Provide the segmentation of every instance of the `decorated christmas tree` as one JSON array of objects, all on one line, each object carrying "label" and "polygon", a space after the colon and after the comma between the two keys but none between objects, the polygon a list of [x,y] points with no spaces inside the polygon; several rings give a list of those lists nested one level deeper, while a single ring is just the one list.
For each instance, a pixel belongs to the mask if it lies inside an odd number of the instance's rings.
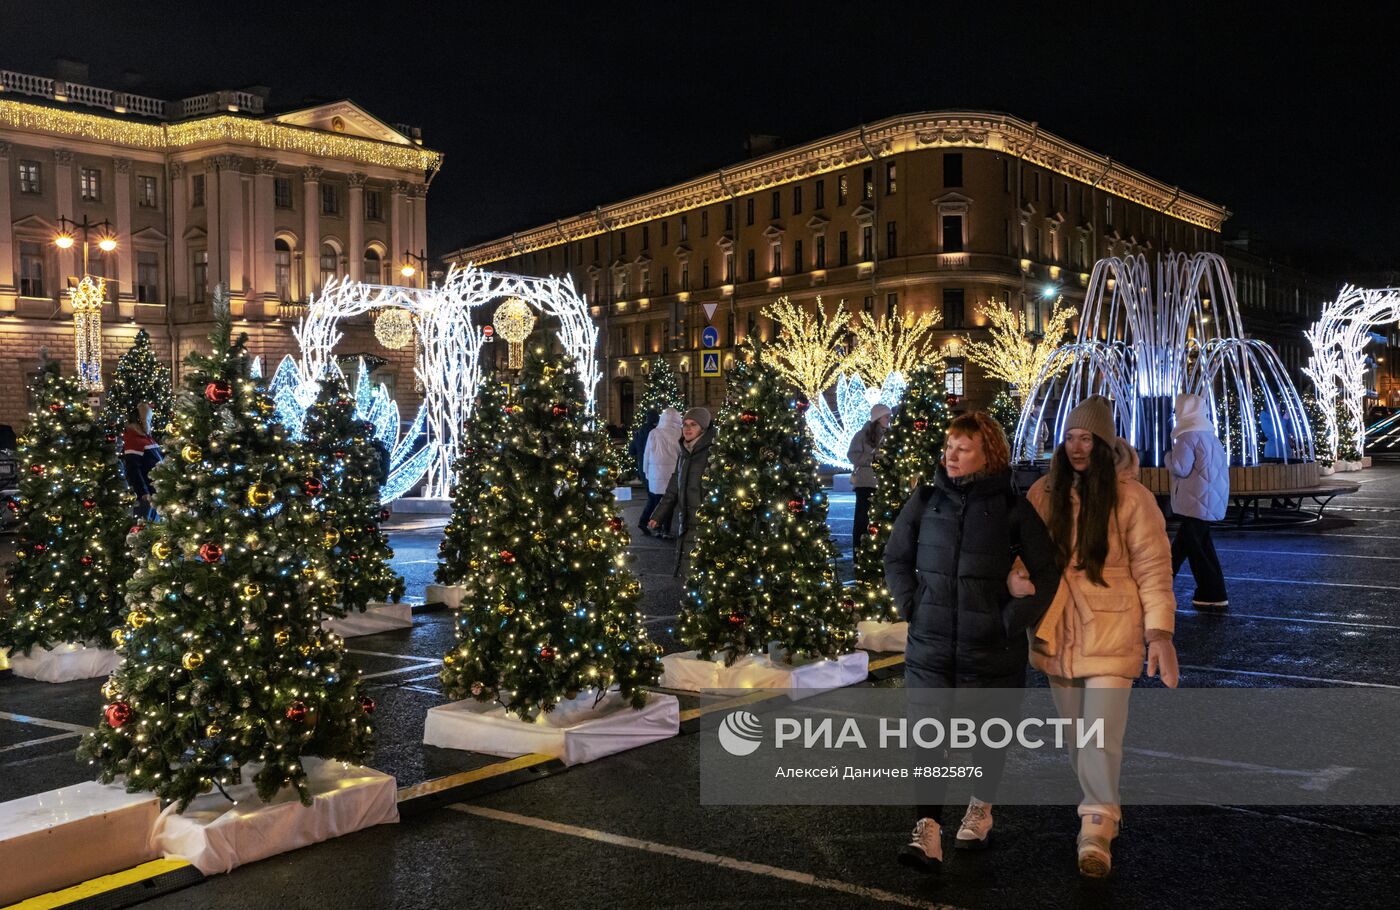
[{"label": "decorated christmas tree", "polygon": [[439,547],[439,560],[434,579],[440,584],[457,584],[472,573],[469,563],[473,557],[471,545],[473,530],[477,525],[486,490],[484,482],[487,468],[497,460],[507,439],[507,422],[504,410],[509,401],[508,386],[487,375],[483,377],[461,443],[461,450],[455,466],[452,514]]},{"label": "decorated christmas tree", "polygon": [[[1313,393],[1309,392],[1302,395],[1302,402],[1312,436],[1314,458],[1322,467],[1330,467],[1334,464],[1336,455],[1331,446],[1325,411]],[[1306,452],[1300,451],[1295,454],[1301,459],[1306,457]],[[1294,438],[1302,438],[1296,434]]]},{"label": "decorated christmas tree", "polygon": [[855,605],[842,597],[833,569],[836,553],[827,528],[827,500],[820,483],[812,443],[799,410],[777,370],[757,350],[751,362],[738,365],[729,376],[727,402],[718,419],[705,481],[706,494],[699,507],[691,573],[680,619],[679,637],[704,660],[723,653],[727,664],[746,654],[766,651],[772,641],[780,644],[787,662],[796,657],[834,656],[854,646]]},{"label": "decorated christmas tree", "polygon": [[129,497],[117,464],[115,448],[97,421],[76,378],[60,376],[58,363],[45,360],[32,389],[35,408],[24,436],[19,441],[19,497],[6,503],[19,517],[14,563],[7,568],[7,611],[0,629],[0,645],[21,651],[68,642],[105,643],[121,621],[122,589],[128,570],[124,539],[130,522]]},{"label": "decorated christmas tree", "polygon": [[444,656],[441,678],[446,695],[500,702],[512,714],[528,721],[589,689],[597,690],[598,697],[614,686],[635,708],[645,704],[644,686],[656,684],[660,673],[659,648],[648,641],[637,609],[641,591],[637,580],[623,568],[629,536],[614,507],[610,473],[604,462],[606,441],[586,410],[577,374],[569,367],[552,366],[541,348],[528,356],[514,399],[492,415],[487,403],[473,415],[476,421],[501,421],[500,444],[484,454],[464,574],[456,580],[465,588],[457,618],[456,645]]},{"label": "decorated christmas tree", "polygon": [[380,490],[387,477],[389,454],[382,443],[374,438],[372,426],[354,417],[355,403],[340,372],[334,370],[321,382],[318,398],[308,411],[304,426],[304,448],[315,464],[314,470],[324,486],[315,503],[322,516],[324,547],[339,598],[334,615],[365,610],[370,601],[401,600],[405,583],[388,565],[394,554],[378,524],[385,515],[380,502]]},{"label": "decorated christmas tree", "polygon": [[852,590],[862,620],[898,621],[898,614],[884,582],[884,552],[897,517],[912,491],[920,482],[931,481],[944,449],[949,419],[942,366],[929,366],[917,369],[911,374],[905,395],[893,416],[874,466],[878,484],[871,500],[869,533],[859,535],[854,552],[856,582]]},{"label": "decorated christmas tree", "polygon": [[1358,462],[1362,459],[1362,448],[1364,433],[1364,425],[1358,424],[1355,420],[1345,396],[1338,396],[1335,418],[1338,429],[1337,461]]},{"label": "decorated christmas tree", "polygon": [[988,409],[989,415],[1001,425],[1008,440],[1015,439],[1021,411],[1019,403],[1006,391],[1002,390],[995,396]]},{"label": "decorated christmas tree", "polygon": [[103,687],[106,702],[97,729],[84,738],[78,754],[98,767],[104,783],[123,775],[128,791],[152,791],[184,808],[198,793],[239,783],[247,766],[261,765],[252,778],[265,801],[290,783],[306,804],[310,801],[302,759],[308,755],[357,763],[366,754],[372,734],[373,701],[365,694],[339,638],[321,630],[320,622],[337,597],[324,557],[324,532],[315,503],[325,484],[273,417],[274,405],[250,375],[245,335],[232,340],[227,291],[221,286],[215,291],[212,354],[190,354],[168,446],[175,455],[155,468],[156,503],[163,521],[140,527],[128,540],[137,571],[127,586],[125,626],[112,635],[125,660]]},{"label": "decorated christmas tree", "polygon": [[[651,361],[646,388],[637,402],[633,422],[628,435],[629,442],[633,435],[643,424],[648,414],[654,412],[658,414],[669,406],[683,412],[685,408],[684,398],[679,387],[677,376],[667,359],[658,355]],[[630,471],[640,474],[641,464],[629,463]]]},{"label": "decorated christmas tree", "polygon": [[118,360],[115,376],[104,400],[103,421],[109,432],[119,433],[140,402],[150,402],[153,407],[151,431],[158,436],[164,433],[172,416],[173,404],[170,367],[153,351],[149,334],[143,328],[137,333],[133,346]]}]

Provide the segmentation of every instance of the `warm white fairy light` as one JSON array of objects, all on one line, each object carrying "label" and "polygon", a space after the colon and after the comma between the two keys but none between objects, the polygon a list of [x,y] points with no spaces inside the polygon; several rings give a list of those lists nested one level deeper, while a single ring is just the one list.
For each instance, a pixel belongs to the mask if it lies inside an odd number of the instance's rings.
[{"label": "warm white fairy light", "polygon": [[101,309],[105,293],[105,279],[86,276],[70,291],[74,315],[75,353],[76,368],[82,389],[99,392],[102,388],[102,346]]},{"label": "warm white fairy light", "polygon": [[524,301],[517,297],[512,297],[499,306],[494,315],[492,323],[496,331],[509,342],[508,357],[508,369],[523,369],[523,345],[535,324],[536,318]]},{"label": "warm white fairy light", "polygon": [[[1325,454],[1330,457],[1339,457],[1343,429],[1353,441],[1358,455],[1364,454],[1364,435],[1363,405],[1365,394],[1366,345],[1370,343],[1370,326],[1400,320],[1400,288],[1367,289],[1345,284],[1335,300],[1324,306],[1321,316],[1305,334],[1313,350],[1304,372],[1314,383],[1317,401],[1326,425]],[[1338,396],[1346,410],[1346,427],[1340,426],[1338,420]]]},{"label": "warm white fairy light", "polygon": [[379,314],[374,323],[374,333],[378,341],[387,348],[396,350],[404,348],[413,341],[413,316],[406,309],[390,308]]}]

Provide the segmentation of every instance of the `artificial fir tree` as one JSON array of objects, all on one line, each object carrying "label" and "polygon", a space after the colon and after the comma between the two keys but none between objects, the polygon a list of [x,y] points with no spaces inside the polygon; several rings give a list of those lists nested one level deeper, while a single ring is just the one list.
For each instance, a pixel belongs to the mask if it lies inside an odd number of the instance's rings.
[{"label": "artificial fir tree", "polygon": [[[685,401],[680,389],[677,376],[670,364],[664,357],[658,356],[651,361],[646,387],[636,406],[633,422],[628,437],[629,441],[643,424],[648,414],[654,412],[658,414],[669,406],[683,412],[685,408]],[[628,468],[637,474],[641,473],[642,468],[640,464],[631,463]]]},{"label": "artificial fir tree", "polygon": [[1001,425],[1008,440],[1016,439],[1016,433],[1021,411],[1020,406],[1017,402],[1005,389],[998,392],[989,406],[988,411],[989,415]]},{"label": "artificial fir tree", "polygon": [[132,346],[118,361],[114,379],[104,398],[103,423],[109,432],[119,434],[130,416],[141,402],[149,402],[153,406],[151,429],[156,436],[163,434],[172,416],[173,400],[170,369],[154,352],[148,333],[142,328],[137,334]]},{"label": "artificial fir tree", "polygon": [[922,482],[931,482],[944,450],[949,417],[944,384],[943,368],[939,365],[922,367],[912,372],[904,397],[895,411],[874,465],[877,483],[870,505],[870,527],[858,539],[854,549],[855,583],[851,592],[861,619],[894,622],[900,617],[885,585],[884,553],[897,516],[913,490]]},{"label": "artificial fir tree", "polygon": [[75,378],[61,376],[57,362],[45,360],[31,389],[35,408],[24,436],[19,440],[19,497],[6,503],[19,517],[16,560],[8,567],[6,596],[9,608],[0,629],[0,645],[24,652],[66,642],[105,642],[121,621],[122,589],[128,569],[124,540],[130,521],[129,497],[117,464],[115,450],[86,401],[86,395]]},{"label": "artificial fir tree", "polygon": [[473,573],[469,565],[472,558],[472,534],[479,521],[480,508],[486,492],[484,481],[487,468],[497,460],[507,439],[504,409],[509,400],[508,386],[487,375],[483,377],[462,437],[460,454],[454,468],[453,505],[452,514],[439,547],[439,562],[434,576],[439,584],[456,585]]},{"label": "artificial fir tree", "polygon": [[641,587],[624,565],[629,536],[614,508],[610,470],[605,465],[606,441],[585,408],[577,375],[570,367],[552,366],[541,349],[528,356],[513,399],[499,408],[485,403],[473,415],[474,422],[501,421],[499,446],[482,453],[480,492],[474,502],[462,501],[477,519],[470,533],[455,646],[444,657],[441,681],[448,696],[500,701],[508,712],[528,721],[585,690],[595,689],[599,698],[613,686],[636,708],[646,703],[643,686],[654,685],[660,676],[659,648],[647,640],[638,609]]},{"label": "artificial fir tree", "polygon": [[[1302,402],[1312,436],[1314,458],[1322,467],[1330,467],[1335,463],[1335,454],[1331,445],[1325,411],[1313,393],[1307,393],[1302,396]],[[1306,458],[1306,452],[1297,452],[1298,458]]]},{"label": "artificial fir tree", "polygon": [[370,601],[401,600],[405,583],[388,565],[394,554],[378,523],[385,517],[379,493],[387,477],[389,452],[374,436],[372,425],[355,418],[355,405],[343,376],[334,369],[320,384],[319,396],[307,413],[303,429],[305,450],[315,463],[315,471],[324,486],[316,502],[322,517],[325,550],[339,597],[334,616],[365,610]]},{"label": "artificial fir tree", "polygon": [[250,375],[244,335],[233,341],[227,291],[221,286],[215,291],[211,355],[190,354],[169,442],[173,455],[154,469],[155,500],[163,521],[141,526],[128,539],[137,571],[127,586],[125,626],[112,634],[125,659],[104,686],[105,705],[96,730],[84,737],[79,754],[98,766],[104,783],[122,774],[129,792],[152,791],[184,808],[199,793],[241,782],[244,767],[261,763],[253,779],[261,799],[268,800],[287,783],[294,786],[305,804],[310,802],[303,756],[359,762],[370,744],[374,703],[365,693],[338,637],[320,630],[322,617],[336,601],[335,587],[324,559],[323,527],[314,502],[324,483],[273,416],[275,406]]},{"label": "artificial fir tree", "polygon": [[834,571],[835,552],[827,526],[827,500],[819,480],[812,442],[796,401],[788,393],[784,379],[756,347],[752,362],[738,365],[729,376],[727,402],[718,419],[705,480],[706,493],[699,506],[691,572],[680,619],[679,638],[705,660],[722,653],[728,665],[744,654],[766,651],[772,641],[781,644],[786,662],[796,657],[834,657],[855,645],[855,605],[842,597]]}]

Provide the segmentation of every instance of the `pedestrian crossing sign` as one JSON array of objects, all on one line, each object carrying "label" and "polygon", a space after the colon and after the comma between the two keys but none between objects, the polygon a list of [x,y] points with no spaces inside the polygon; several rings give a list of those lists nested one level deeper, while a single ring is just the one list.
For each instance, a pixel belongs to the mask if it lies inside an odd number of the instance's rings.
[{"label": "pedestrian crossing sign", "polygon": [[700,372],[702,377],[718,377],[721,375],[720,366],[720,355],[718,351],[703,351],[702,355]]}]

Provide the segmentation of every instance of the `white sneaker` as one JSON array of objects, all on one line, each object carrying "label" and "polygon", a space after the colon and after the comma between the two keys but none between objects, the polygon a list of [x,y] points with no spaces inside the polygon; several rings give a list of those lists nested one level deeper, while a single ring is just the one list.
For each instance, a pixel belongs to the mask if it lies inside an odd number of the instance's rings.
[{"label": "white sneaker", "polygon": [[1213,601],[1193,600],[1192,605],[1196,607],[1217,608],[1226,608],[1229,604],[1229,600]]},{"label": "white sneaker", "polygon": [[1107,876],[1111,870],[1111,841],[1118,834],[1119,824],[1116,820],[1098,814],[1081,816],[1081,831],[1077,840],[1079,874],[1093,878],[1102,878]]},{"label": "white sneaker", "polygon": [[927,873],[938,871],[943,859],[941,840],[941,827],[938,822],[930,818],[922,818],[917,821],[908,844],[901,848],[898,857],[899,864]]},{"label": "white sneaker", "polygon": [[959,849],[983,849],[988,846],[990,832],[993,822],[991,813],[992,804],[981,801],[974,797],[971,800],[955,837],[955,847]]}]

